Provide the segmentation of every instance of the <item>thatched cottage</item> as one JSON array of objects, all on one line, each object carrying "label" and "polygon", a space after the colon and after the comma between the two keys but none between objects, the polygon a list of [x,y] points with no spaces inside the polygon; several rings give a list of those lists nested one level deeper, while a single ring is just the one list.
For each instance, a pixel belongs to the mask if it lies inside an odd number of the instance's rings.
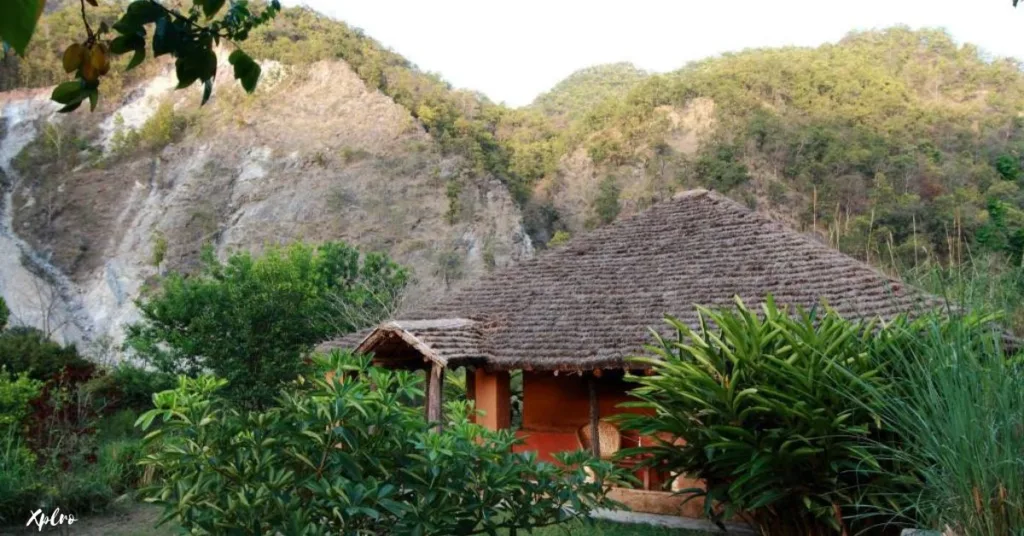
[{"label": "thatched cottage", "polygon": [[[522,435],[525,449],[537,450],[542,459],[555,452],[589,446],[591,436],[604,451],[637,444],[641,439],[597,421],[622,410],[616,406],[628,398],[624,372],[632,366],[625,359],[638,353],[648,338],[648,328],[664,329],[663,316],[669,313],[696,326],[694,305],[731,306],[736,295],[752,306],[771,293],[778,303],[809,307],[825,302],[848,318],[890,317],[917,307],[925,296],[868,266],[712,191],[689,191],[637,215],[576,238],[564,246],[484,278],[433,305],[323,347],[346,347],[373,354],[376,363],[387,367],[422,368],[428,370],[428,416],[439,418],[445,370],[466,367],[468,395],[484,413],[480,421],[493,430],[510,426],[510,371],[522,371]],[[638,510],[670,511],[655,491],[638,491],[619,496]],[[641,475],[648,489],[657,488],[658,475]]]}]

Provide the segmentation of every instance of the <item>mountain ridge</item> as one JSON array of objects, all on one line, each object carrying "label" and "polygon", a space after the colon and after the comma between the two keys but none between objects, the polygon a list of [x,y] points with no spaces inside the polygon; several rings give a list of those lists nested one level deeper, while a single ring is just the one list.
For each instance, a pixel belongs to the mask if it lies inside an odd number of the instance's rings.
[{"label": "mountain ridge", "polygon": [[[368,249],[387,251],[413,268],[420,282],[411,299],[421,300],[578,233],[641,210],[686,188],[713,188],[892,273],[927,262],[948,263],[961,258],[965,247],[1018,259],[1024,249],[1024,197],[1021,193],[1024,119],[1024,79],[1018,61],[986,58],[972,45],[958,45],[943,31],[900,28],[851,34],[839,42],[814,48],[752,49],[695,62],[670,73],[652,74],[623,63],[581,69],[525,107],[508,108],[468,90],[458,90],[345,24],[303,8],[289,8],[271,26],[255,32],[245,47],[263,62],[266,75],[255,97],[247,98],[231,88],[225,71],[211,105],[198,109],[198,94],[175,91],[166,62],[115,81],[98,113],[57,118],[45,102],[45,90],[4,92],[0,143],[10,141],[9,123],[35,132],[4,164],[10,231],[73,283],[59,291],[67,315],[87,312],[98,336],[132,320],[131,299],[152,286],[161,270],[191,270],[203,244],[213,242],[221,256],[232,249],[256,249],[274,241],[346,239]],[[56,58],[43,55],[62,38],[53,32],[23,64],[0,66],[0,73],[33,73],[33,81],[62,76]],[[147,257],[157,236],[169,243],[167,260],[156,266]],[[36,111],[29,122],[10,120],[19,107]],[[59,25],[69,14],[58,10],[43,19]],[[10,297],[16,306],[33,300]]]}]

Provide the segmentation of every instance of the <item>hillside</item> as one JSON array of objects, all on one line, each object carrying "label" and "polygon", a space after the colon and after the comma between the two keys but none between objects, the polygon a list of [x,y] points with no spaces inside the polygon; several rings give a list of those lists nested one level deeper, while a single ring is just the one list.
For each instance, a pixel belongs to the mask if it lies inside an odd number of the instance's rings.
[{"label": "hillside", "polygon": [[[162,63],[111,80],[97,113],[56,118],[45,88],[63,78],[57,53],[78,29],[68,8],[50,12],[27,60],[6,57],[0,64],[0,89],[18,88],[1,94],[0,159],[6,203],[0,233],[2,292],[28,322],[60,324],[70,339],[97,337],[134,317],[131,302],[162,270],[190,270],[202,245],[212,243],[220,253],[292,240],[347,239],[368,249],[385,250],[414,269],[419,282],[409,299],[422,300],[486,271],[531,255],[534,249],[638,211],[687,187],[712,187],[891,272],[958,263],[985,252],[1019,265],[1024,244],[1024,194],[1020,193],[1024,147],[1024,77],[1017,62],[991,58],[939,31],[898,28],[853,34],[838,43],[818,47],[751,50],[696,62],[672,73],[653,75],[622,63],[579,70],[526,107],[512,110],[425,72],[356,29],[306,9],[291,8],[252,36],[245,49],[263,61],[266,76],[256,96],[246,99],[223,72],[213,101],[200,111],[196,93],[173,92],[169,67]],[[160,241],[168,243],[168,256],[157,264],[150,253]]]},{"label": "hillside", "polygon": [[559,167],[538,184],[537,193],[551,200],[573,232],[588,226],[601,194],[601,184],[610,180],[620,192],[623,212],[635,211],[683,185],[711,187],[786,220],[849,253],[896,270],[931,261],[962,260],[965,250],[999,252],[1019,263],[1024,242],[1024,198],[1020,193],[1024,147],[1024,75],[1016,61],[988,58],[971,45],[957,45],[944,31],[895,29],[852,34],[837,44],[812,49],[800,48],[753,50],[700,61],[673,73],[650,77],[621,99],[597,106],[569,129]]},{"label": "hillside", "polygon": [[529,107],[556,120],[563,125],[578,119],[603,102],[609,100],[622,99],[650,74],[629,63],[616,63],[590,67],[578,70],[546,92],[538,96]]},{"label": "hillside", "polygon": [[[257,94],[248,97],[232,82],[230,68],[222,55],[217,89],[211,102],[201,109],[196,92],[173,91],[173,67],[155,64],[139,84],[126,84],[123,91],[107,91],[98,112],[57,116],[47,88],[22,89],[0,94],[0,172],[5,195],[4,224],[0,231],[0,287],[17,321],[41,326],[68,340],[96,339],[105,334],[120,336],[117,327],[136,318],[132,301],[150,286],[159,272],[193,269],[203,245],[212,244],[220,256],[239,249],[258,251],[267,244],[305,241],[346,240],[368,250],[386,251],[414,270],[417,282],[407,299],[423,300],[484,272],[532,254],[531,241],[523,234],[520,212],[500,180],[454,151],[445,149],[404,106],[366,84],[347,62],[336,59],[282,63],[264,59],[264,76]],[[164,259],[153,259],[159,243],[168,245]]]}]

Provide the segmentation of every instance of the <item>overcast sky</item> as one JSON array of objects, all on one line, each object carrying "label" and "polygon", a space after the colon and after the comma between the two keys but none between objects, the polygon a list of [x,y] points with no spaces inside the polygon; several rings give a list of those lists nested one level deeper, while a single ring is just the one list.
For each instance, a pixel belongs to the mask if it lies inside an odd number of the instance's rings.
[{"label": "overcast sky", "polygon": [[290,5],[303,4],[362,28],[371,36],[416,63],[421,69],[437,72],[454,85],[481,91],[494,100],[522,106],[574,71],[593,64],[627,61],[647,70],[669,71],[710,55],[752,47],[790,45],[814,45],[837,40],[849,31],[905,24],[914,27],[945,27],[959,42],[972,42],[993,55],[1024,58],[1024,6],[1014,11],[1011,0],[636,0],[613,2],[594,0],[286,0]]}]

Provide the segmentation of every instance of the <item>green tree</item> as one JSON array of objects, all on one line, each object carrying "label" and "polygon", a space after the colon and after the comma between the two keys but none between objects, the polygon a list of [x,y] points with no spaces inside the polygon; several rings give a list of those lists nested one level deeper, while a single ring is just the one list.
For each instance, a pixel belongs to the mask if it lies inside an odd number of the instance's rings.
[{"label": "green tree", "polygon": [[225,381],[206,376],[193,380],[183,379],[177,390],[156,394],[156,408],[138,419],[143,429],[162,421],[159,431],[147,439],[154,453],[143,461],[164,477],[144,494],[165,510],[164,519],[173,520],[192,533],[299,534],[399,534],[442,535],[497,534],[587,519],[592,508],[614,506],[606,497],[608,485],[619,481],[621,473],[609,462],[593,460],[584,450],[560,455],[557,464],[537,462],[533,453],[515,453],[512,447],[520,442],[511,431],[490,431],[470,421],[470,404],[464,401],[448,403],[444,426],[438,430],[425,420],[422,408],[406,402],[423,396],[421,375],[369,367],[369,358],[354,360],[336,353],[309,380],[282,390],[279,406],[263,412],[238,411],[215,396]]},{"label": "green tree", "polygon": [[601,224],[608,224],[615,220],[621,210],[621,206],[619,200],[621,190],[614,176],[609,175],[604,178],[599,185],[598,190],[598,194],[594,202],[594,210],[597,221]]},{"label": "green tree", "polygon": [[370,325],[391,314],[408,279],[407,271],[380,254],[360,255],[356,249],[342,243],[326,243],[316,247],[298,243],[286,248],[271,248],[259,259],[245,253],[233,254],[224,264],[215,259],[210,248],[205,251],[202,272],[190,278],[174,272],[163,280],[161,291],[138,302],[143,321],[128,327],[126,345],[161,371],[194,375],[208,371],[228,380],[225,396],[246,407],[264,407],[271,403],[281,384],[294,379],[304,370],[304,358],[317,342]]},{"label": "green tree", "polygon": [[3,297],[0,297],[0,332],[6,328],[10,315],[10,311]]},{"label": "green tree", "polygon": [[728,192],[734,188],[747,182],[750,178],[747,167],[736,158],[736,148],[728,145],[718,145],[707,151],[702,152],[696,161],[694,167],[695,174],[701,183],[721,192]]},{"label": "green tree", "polygon": [[157,231],[152,235],[152,245],[151,264],[159,270],[165,259],[168,247],[167,237],[161,232]]},{"label": "green tree", "polygon": [[549,241],[548,240],[547,247],[552,248],[558,247],[568,242],[571,238],[571,234],[564,230],[560,230],[555,232],[555,233]]},{"label": "green tree", "polygon": [[49,339],[45,333],[37,329],[28,327],[14,327],[0,332],[0,366],[12,374],[27,373],[32,379],[48,381],[62,374],[67,374],[73,379],[85,379],[91,376],[96,366],[80,356],[74,346],[63,346]]},{"label": "green tree", "polygon": [[1010,181],[1014,181],[1021,177],[1021,168],[1019,160],[1011,155],[1004,154],[999,156],[996,160],[995,167],[997,171],[1003,179]]}]

